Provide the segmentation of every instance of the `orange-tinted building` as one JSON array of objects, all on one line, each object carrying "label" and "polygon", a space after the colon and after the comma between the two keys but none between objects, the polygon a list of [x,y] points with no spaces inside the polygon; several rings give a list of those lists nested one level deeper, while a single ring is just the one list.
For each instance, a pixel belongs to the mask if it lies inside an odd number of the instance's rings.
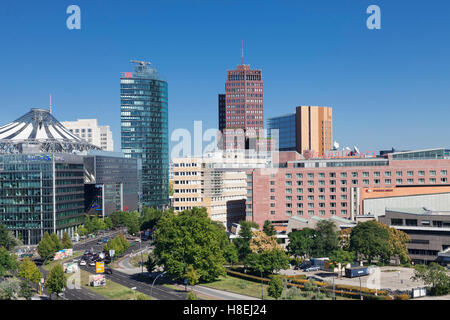
[{"label": "orange-tinted building", "polygon": [[326,151],[332,150],[332,108],[328,107],[310,106],[300,106],[296,108],[296,148],[297,152],[302,153],[306,151],[313,151],[322,156]]}]

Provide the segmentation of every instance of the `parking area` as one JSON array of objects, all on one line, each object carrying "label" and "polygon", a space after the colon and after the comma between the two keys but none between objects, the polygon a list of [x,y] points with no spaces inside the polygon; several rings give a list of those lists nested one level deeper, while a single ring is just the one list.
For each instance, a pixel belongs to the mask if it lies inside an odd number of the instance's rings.
[{"label": "parking area", "polygon": [[[402,291],[424,286],[423,281],[414,281],[410,279],[414,274],[414,268],[409,268],[390,266],[380,267],[380,272],[367,276],[351,278],[347,278],[336,273],[319,270],[319,271],[306,272],[301,270],[296,270],[290,269],[279,272],[286,275],[291,275],[302,274],[308,277],[314,277],[318,279],[321,279],[326,282],[332,283],[334,277],[335,284],[339,284],[355,286],[359,286],[361,281],[361,286],[364,287],[375,288],[374,285],[378,283],[380,289],[400,290]],[[375,276],[379,273],[379,277]]]}]

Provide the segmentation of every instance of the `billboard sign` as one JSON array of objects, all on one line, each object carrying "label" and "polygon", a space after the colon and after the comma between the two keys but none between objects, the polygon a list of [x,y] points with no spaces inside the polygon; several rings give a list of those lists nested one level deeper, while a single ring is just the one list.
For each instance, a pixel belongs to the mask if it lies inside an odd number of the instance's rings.
[{"label": "billboard sign", "polygon": [[104,262],[96,262],[96,273],[104,273]]}]

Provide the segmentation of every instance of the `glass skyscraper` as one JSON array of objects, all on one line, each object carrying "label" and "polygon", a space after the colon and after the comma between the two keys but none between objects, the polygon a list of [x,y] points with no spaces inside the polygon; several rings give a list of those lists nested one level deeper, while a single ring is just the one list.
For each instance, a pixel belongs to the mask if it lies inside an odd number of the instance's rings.
[{"label": "glass skyscraper", "polygon": [[168,83],[162,79],[157,69],[151,66],[149,62],[137,61],[131,61],[136,64],[134,73],[125,71],[121,77],[121,147],[125,157],[142,159],[142,194],[141,203],[145,206],[160,208],[169,205],[169,184],[168,180],[169,170],[168,116]]},{"label": "glass skyscraper", "polygon": [[267,120],[268,136],[271,137],[271,130],[279,130],[278,134],[279,136],[279,142],[278,151],[296,151],[296,114],[294,113],[288,115],[270,118]]}]

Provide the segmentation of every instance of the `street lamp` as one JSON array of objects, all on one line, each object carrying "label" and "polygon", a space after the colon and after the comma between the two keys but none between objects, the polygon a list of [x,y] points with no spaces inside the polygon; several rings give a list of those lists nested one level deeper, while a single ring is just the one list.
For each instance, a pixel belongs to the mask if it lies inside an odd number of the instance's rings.
[{"label": "street lamp", "polygon": [[130,289],[134,291],[134,300],[136,300],[136,293],[137,287],[133,287]]},{"label": "street lamp", "polygon": [[363,300],[362,291],[361,277],[359,277],[360,287],[360,296],[361,300]]},{"label": "street lamp", "polygon": [[264,300],[263,291],[263,282],[262,271],[260,271],[261,277],[261,294],[262,298],[260,299]]},{"label": "street lamp", "polygon": [[150,297],[153,297],[152,292],[153,294],[153,287],[157,279],[163,275],[167,273],[166,272],[165,270],[164,272],[157,276],[154,280],[152,284],[151,290]]}]

